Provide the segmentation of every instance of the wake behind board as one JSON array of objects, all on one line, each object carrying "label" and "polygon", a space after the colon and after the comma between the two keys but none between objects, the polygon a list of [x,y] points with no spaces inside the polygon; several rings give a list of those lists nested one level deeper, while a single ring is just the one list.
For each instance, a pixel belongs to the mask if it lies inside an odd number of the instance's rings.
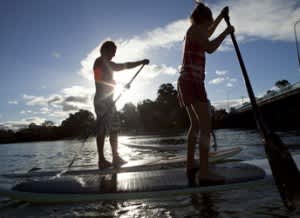
[{"label": "wake behind board", "polygon": [[[105,174],[125,172],[134,172],[154,170],[167,169],[179,167],[184,167],[186,163],[186,156],[180,156],[178,157],[174,157],[167,159],[159,159],[145,160],[131,161],[117,169],[111,168],[101,170],[97,169],[73,170],[67,171],[64,175],[71,175],[92,174],[97,174],[101,175]],[[218,151],[209,153],[209,162],[212,163],[223,161],[228,158],[232,157],[240,153],[241,149],[240,147],[232,147],[228,148],[220,149]],[[23,178],[42,177],[46,177],[55,176],[62,171],[37,171],[39,172],[24,173],[4,174],[1,176],[8,178]],[[195,159],[196,165],[199,165],[199,160]]]},{"label": "wake behind board", "polygon": [[256,185],[265,182],[266,176],[264,170],[256,166],[244,163],[228,163],[215,166],[214,170],[225,178],[225,183],[220,185],[208,186],[202,186],[198,183],[197,186],[189,187],[184,168],[177,168],[165,170],[134,172],[121,173],[104,175],[95,175],[95,174],[76,176],[65,176],[50,180],[44,180],[24,182],[17,185],[10,189],[0,187],[0,195],[8,197],[12,199],[34,203],[64,203],[85,202],[105,200],[123,200],[172,196],[193,193],[230,190],[245,187],[243,186]]}]

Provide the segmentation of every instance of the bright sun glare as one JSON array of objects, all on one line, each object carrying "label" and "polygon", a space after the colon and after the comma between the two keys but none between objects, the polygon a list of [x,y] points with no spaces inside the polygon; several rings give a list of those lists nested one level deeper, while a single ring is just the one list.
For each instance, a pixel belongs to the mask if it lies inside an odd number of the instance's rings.
[{"label": "bright sun glare", "polygon": [[[133,75],[134,72],[130,70],[125,70],[121,72],[116,72],[114,76],[115,76],[116,84],[114,92],[114,99],[116,99],[121,93],[121,95],[120,99],[116,102],[117,109],[119,110],[123,108],[124,104],[131,102],[136,102],[136,93],[130,90],[133,88],[130,88],[129,90],[125,88],[125,86],[132,78],[134,74]],[[131,85],[131,87],[134,86],[134,81]]]}]

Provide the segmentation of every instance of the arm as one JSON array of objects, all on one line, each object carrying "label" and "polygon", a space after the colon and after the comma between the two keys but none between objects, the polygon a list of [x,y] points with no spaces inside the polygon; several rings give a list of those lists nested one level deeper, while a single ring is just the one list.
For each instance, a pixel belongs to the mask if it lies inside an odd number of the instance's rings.
[{"label": "arm", "polygon": [[224,17],[227,15],[228,15],[228,9],[229,11],[228,7],[224,7],[221,12],[218,16],[214,21],[210,28],[209,27],[208,34],[208,38],[213,34],[216,28]]},{"label": "arm", "polygon": [[203,34],[199,35],[198,40],[197,40],[200,45],[206,52],[210,54],[217,50],[226,37],[228,35],[232,32],[234,32],[234,28],[231,26],[230,26],[226,28],[226,30],[221,33],[218,37],[211,41],[209,41],[208,36],[208,32],[207,35],[205,35],[202,33]]},{"label": "arm", "polygon": [[214,21],[210,28],[208,30],[208,38],[213,34],[216,28],[219,24],[223,17],[222,13],[220,14],[219,15]]},{"label": "arm", "polygon": [[145,59],[143,60],[134,62],[118,63],[110,62],[110,66],[113,71],[120,71],[122,70],[134,68],[140,65],[144,64],[148,64],[149,62],[149,60]]}]

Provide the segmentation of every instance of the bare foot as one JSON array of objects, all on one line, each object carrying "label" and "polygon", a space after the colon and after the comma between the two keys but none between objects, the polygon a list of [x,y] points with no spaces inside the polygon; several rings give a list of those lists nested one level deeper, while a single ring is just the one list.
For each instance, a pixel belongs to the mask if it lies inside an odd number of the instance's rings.
[{"label": "bare foot", "polygon": [[103,169],[108,168],[112,166],[112,162],[111,164],[110,162],[106,160],[102,160],[98,162],[98,167],[99,169]]},{"label": "bare foot", "polygon": [[128,162],[124,160],[120,157],[117,157],[117,158],[113,160],[113,164],[115,168],[118,168],[123,165],[127,163]]}]

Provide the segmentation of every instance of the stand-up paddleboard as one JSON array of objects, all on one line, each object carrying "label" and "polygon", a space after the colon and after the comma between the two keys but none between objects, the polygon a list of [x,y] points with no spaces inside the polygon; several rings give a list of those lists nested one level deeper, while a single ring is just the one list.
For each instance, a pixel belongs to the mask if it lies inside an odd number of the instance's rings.
[{"label": "stand-up paddleboard", "polygon": [[169,145],[165,145],[149,144],[145,144],[127,143],[121,143],[121,144],[131,148],[140,149],[152,150],[165,152],[172,151],[182,151],[186,149],[184,146],[180,145],[172,145],[174,146]]},{"label": "stand-up paddleboard", "polygon": [[[267,159],[244,161],[240,163],[230,163],[215,165],[217,173],[225,177],[225,183],[220,185],[204,186],[198,185],[193,187],[189,187],[184,168],[178,168],[163,170],[119,173],[103,175],[87,174],[79,176],[65,176],[55,179],[23,182],[13,187],[6,187],[0,186],[0,195],[21,201],[36,203],[63,203],[86,202],[106,200],[120,200],[139,199],[163,197],[169,197],[179,195],[184,195],[194,193],[213,192],[255,187],[262,185],[273,185],[274,183],[270,168]],[[300,155],[295,155],[294,158],[298,168],[300,165]]]},{"label": "stand-up paddleboard", "polygon": [[102,175],[95,175],[95,174],[76,176],[65,176],[55,179],[23,182],[11,188],[4,188],[0,186],[0,195],[8,197],[12,199],[34,203],[63,203],[86,202],[105,200],[124,200],[174,196],[193,193],[199,193],[203,192],[231,190],[253,185],[253,186],[272,181],[271,175],[266,175],[263,169],[255,165],[244,163],[227,163],[214,166],[214,170],[225,178],[225,182],[219,185],[203,186],[199,183],[191,187],[188,182],[184,168],[177,168],[161,170],[134,172],[121,173]]},{"label": "stand-up paddleboard", "polygon": [[[145,144],[139,143],[141,144],[135,143],[120,143],[123,145],[128,147],[137,149],[142,150],[149,150],[161,152],[168,152],[185,151],[186,149],[186,147],[182,145],[167,145],[155,144],[143,143]],[[233,148],[235,148],[238,146],[225,146],[227,147],[218,148],[221,150],[225,150]]]},{"label": "stand-up paddleboard", "polygon": [[[178,157],[174,157],[167,159],[159,159],[145,160],[131,161],[117,169],[111,168],[106,169],[102,170],[96,169],[74,170],[67,171],[64,175],[71,175],[92,174],[96,174],[101,175],[106,174],[126,172],[133,172],[154,170],[175,168],[176,167],[184,167],[186,163],[186,156],[180,156]],[[231,147],[229,148],[219,149],[218,151],[209,153],[209,162],[214,163],[222,161],[226,159],[234,156],[239,153],[240,153],[241,149],[240,147]],[[5,174],[1,176],[8,178],[22,178],[41,177],[45,177],[54,176],[61,172],[59,171],[40,171],[36,172],[34,171],[30,173],[23,173]],[[196,165],[199,165],[199,160],[196,160]]]}]

